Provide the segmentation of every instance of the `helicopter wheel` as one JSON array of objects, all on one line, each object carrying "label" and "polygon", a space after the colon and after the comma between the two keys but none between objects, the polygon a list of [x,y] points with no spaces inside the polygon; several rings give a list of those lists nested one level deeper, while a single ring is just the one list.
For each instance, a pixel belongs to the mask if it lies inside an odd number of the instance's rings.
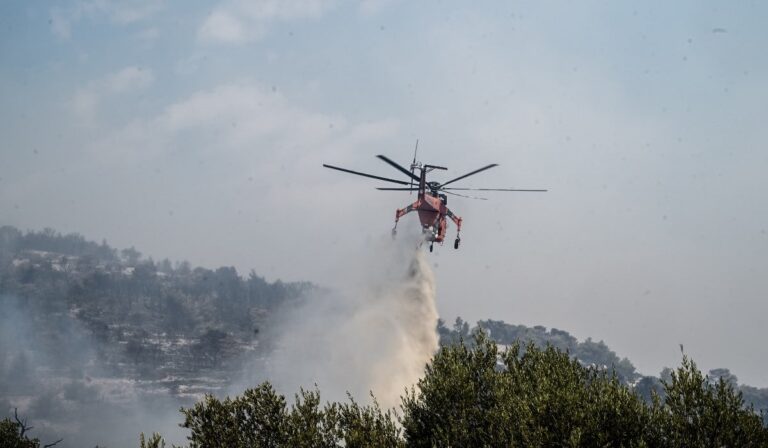
[{"label": "helicopter wheel", "polygon": [[434,247],[433,243],[431,243],[429,248],[430,252],[433,252],[433,245]]},{"label": "helicopter wheel", "polygon": [[461,239],[457,238],[454,243],[454,249],[458,249],[459,248],[460,240]]}]

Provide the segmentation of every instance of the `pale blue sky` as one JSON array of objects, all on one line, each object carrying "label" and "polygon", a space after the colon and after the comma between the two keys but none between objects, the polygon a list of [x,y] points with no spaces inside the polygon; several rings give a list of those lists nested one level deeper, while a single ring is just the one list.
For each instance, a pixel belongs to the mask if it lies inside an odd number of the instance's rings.
[{"label": "pale blue sky", "polygon": [[440,247],[433,256],[438,278],[440,311],[447,320],[489,318],[566,329],[580,338],[602,339],[649,375],[679,362],[678,342],[705,368],[726,366],[747,383],[768,387],[764,324],[768,309],[768,186],[765,118],[768,106],[768,6],[763,2],[445,2],[277,0],[251,2],[235,0],[221,3],[132,1],[2,2],[0,12],[0,222],[26,228],[53,227],[123,247],[133,245],[156,258],[185,259],[208,266],[235,264],[242,273],[252,268],[268,277],[343,285],[370,243],[388,234],[395,209],[410,201],[406,194],[375,192],[377,183],[320,169],[325,162],[389,176],[398,174],[372,157],[381,152],[405,163],[418,136],[422,161],[449,166],[449,177],[495,161],[500,167],[466,181],[467,186],[551,188],[547,195],[491,195],[489,201],[451,200],[450,206],[466,220],[461,251]]}]

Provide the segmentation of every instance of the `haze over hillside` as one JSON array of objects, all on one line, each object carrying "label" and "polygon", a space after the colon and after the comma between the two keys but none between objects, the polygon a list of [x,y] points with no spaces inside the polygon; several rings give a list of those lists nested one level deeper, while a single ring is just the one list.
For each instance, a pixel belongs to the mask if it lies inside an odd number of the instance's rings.
[{"label": "haze over hillside", "polygon": [[134,445],[138,427],[145,425],[175,426],[168,423],[178,406],[191,404],[205,393],[224,393],[245,362],[252,364],[269,352],[267,334],[274,309],[297,301],[312,286],[305,283],[269,283],[252,272],[244,279],[231,266],[212,270],[179,263],[146,259],[133,248],[117,251],[104,242],[97,244],[77,235],[60,235],[51,230],[23,233],[13,227],[0,227],[0,331],[3,336],[0,340],[0,406],[6,415],[16,407],[36,421],[34,426],[43,433],[65,437],[68,446],[108,440],[109,444]]},{"label": "haze over hillside", "polygon": [[[291,353],[289,368],[298,373],[317,363],[310,351],[295,351],[299,346],[316,347],[319,336],[327,345],[335,342],[327,338],[345,336],[335,328],[353,316],[318,321],[319,312],[303,313],[301,319],[285,320],[286,314],[312,300],[322,303],[324,288],[306,283],[267,282],[253,271],[245,278],[233,268],[204,269],[185,262],[152,261],[133,248],[117,250],[104,243],[94,243],[77,234],[61,235],[50,229],[23,232],[9,226],[2,226],[0,236],[0,409],[8,415],[16,407],[31,420],[43,437],[65,437],[65,447],[87,442],[134,443],[137,432],[158,429],[173,438],[176,408],[193,404],[205,393],[226,394],[269,378],[279,383],[282,378],[270,378],[270,364],[277,337],[287,330],[299,338]],[[584,364],[615,371],[621,381],[635,386],[638,393],[649,399],[651,390],[660,390],[659,378],[640,374],[628,359],[618,357],[603,341],[578,341],[566,331],[538,326],[512,325],[493,319],[478,322],[499,344],[512,344],[515,340],[532,341],[539,346],[550,344],[569,352]],[[442,320],[434,330],[444,345],[471,340],[471,325],[459,319],[449,327]],[[747,400],[760,409],[768,408],[768,390],[741,386]],[[722,376],[735,383],[738,379],[725,369],[709,372],[713,378]],[[375,351],[364,356],[372,364],[376,362]],[[107,422],[122,422],[103,431]],[[365,390],[356,393],[364,400]]]}]

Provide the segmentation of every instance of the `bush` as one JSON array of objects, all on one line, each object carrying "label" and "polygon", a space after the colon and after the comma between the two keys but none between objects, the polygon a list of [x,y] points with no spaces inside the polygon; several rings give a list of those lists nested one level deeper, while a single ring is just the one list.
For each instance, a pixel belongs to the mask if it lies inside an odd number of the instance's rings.
[{"label": "bush", "polygon": [[[374,399],[372,405],[360,406],[351,397],[348,403],[321,403],[320,392],[301,390],[289,410],[284,396],[276,393],[268,382],[247,391],[239,398],[220,400],[210,395],[190,409],[182,410],[185,420],[182,426],[190,430],[190,447],[376,447],[409,446],[418,447],[467,446],[544,447],[554,446],[581,447],[604,446],[627,447],[768,447],[768,430],[751,407],[746,407],[741,394],[725,379],[712,383],[685,355],[680,367],[663,384],[664,400],[651,389],[651,401],[647,402],[629,386],[621,383],[613,371],[584,366],[553,346],[538,348],[533,342],[523,347],[518,342],[503,352],[480,330],[469,345],[462,343],[443,347],[426,367],[425,376],[402,398],[401,417],[390,410],[382,411]],[[157,435],[152,446],[159,447],[162,441]]]}]

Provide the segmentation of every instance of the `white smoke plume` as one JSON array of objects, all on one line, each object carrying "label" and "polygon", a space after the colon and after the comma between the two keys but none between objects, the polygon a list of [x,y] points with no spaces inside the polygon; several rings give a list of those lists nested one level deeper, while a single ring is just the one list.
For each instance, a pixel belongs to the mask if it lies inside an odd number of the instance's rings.
[{"label": "white smoke plume", "polygon": [[100,359],[98,346],[80,322],[67,313],[43,312],[35,302],[0,293],[0,419],[12,417],[15,409],[35,429],[27,435],[40,439],[44,444],[63,439],[56,447],[65,448],[104,446],[137,446],[140,431],[160,431],[172,442],[183,442],[185,434],[177,424],[180,419],[178,409],[181,405],[189,406],[191,402],[171,396],[161,387],[152,387],[152,381],[132,379],[113,375]]},{"label": "white smoke plume", "polygon": [[438,318],[435,301],[435,285],[434,276],[427,262],[423,251],[416,251],[411,261],[407,276],[401,284],[395,286],[392,292],[382,299],[391,301],[389,308],[381,311],[393,313],[386,324],[392,327],[387,336],[391,338],[387,346],[387,351],[373,369],[372,391],[380,397],[381,404],[395,404],[405,388],[414,384],[423,375],[425,366],[438,348],[438,336],[436,332],[436,326]]},{"label": "white smoke plume", "polygon": [[313,389],[316,384],[325,400],[344,401],[348,391],[357,401],[366,401],[371,392],[385,408],[397,406],[406,388],[416,383],[438,347],[435,279],[422,249],[417,249],[413,237],[392,242],[388,240],[372,245],[375,258],[349,273],[348,284],[343,291],[328,292],[309,297],[301,307],[289,311],[272,327],[278,329],[275,351],[270,355],[265,369],[254,366],[253,373],[261,378],[244,379],[236,393],[264,379],[271,381],[279,391],[290,396],[301,387]]}]

